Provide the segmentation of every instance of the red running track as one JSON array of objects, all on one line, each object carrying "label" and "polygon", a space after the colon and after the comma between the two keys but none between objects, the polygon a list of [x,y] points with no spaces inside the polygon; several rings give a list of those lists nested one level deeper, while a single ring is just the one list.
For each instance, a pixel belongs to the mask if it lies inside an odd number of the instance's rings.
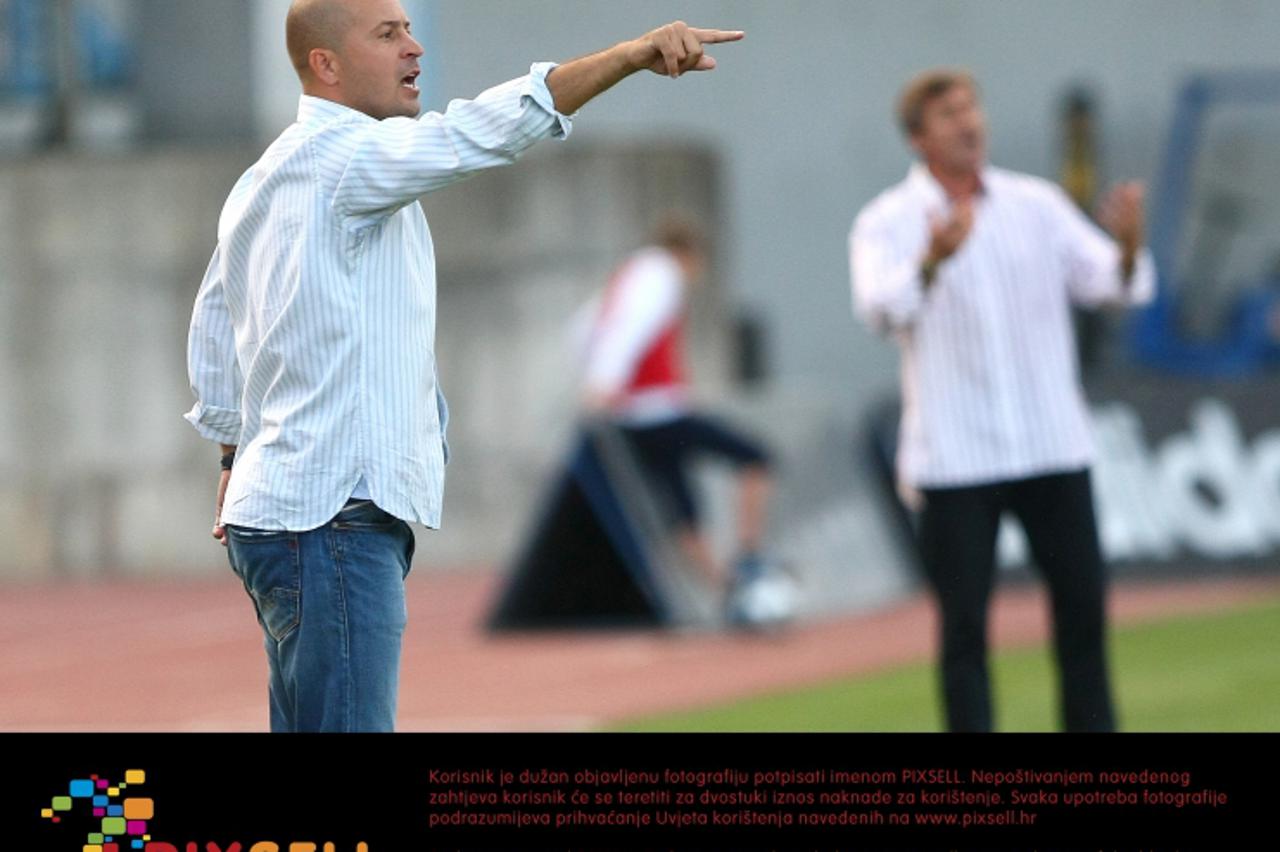
[{"label": "red running track", "polygon": [[[423,572],[412,574],[409,583],[410,624],[405,643],[399,721],[400,730],[587,730],[625,717],[678,709],[871,671],[930,657],[935,618],[927,600],[919,596],[883,612],[798,626],[780,635],[755,637],[705,632],[614,632],[487,635],[479,626],[500,580],[490,572]],[[190,582],[167,581],[0,586],[0,731],[249,731],[266,729],[266,665],[257,624],[240,584],[230,579]],[[1110,607],[1115,623],[1135,623],[1176,613],[1209,611],[1280,594],[1280,578],[1114,584]],[[996,598],[993,641],[1003,647],[1037,643],[1046,637],[1045,606],[1039,588],[1007,588]]]}]

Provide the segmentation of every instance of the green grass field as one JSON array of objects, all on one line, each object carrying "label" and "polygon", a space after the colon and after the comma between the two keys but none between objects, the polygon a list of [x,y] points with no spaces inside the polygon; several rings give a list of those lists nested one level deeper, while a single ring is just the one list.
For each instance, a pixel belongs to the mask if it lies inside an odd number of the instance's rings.
[{"label": "green grass field", "polygon": [[[1280,731],[1280,601],[1273,601],[1223,613],[1181,618],[1112,630],[1111,659],[1122,731]],[[941,724],[933,665],[914,666],[706,708],[699,711],[633,720],[617,727],[626,731],[858,731],[939,731]],[[1005,731],[1049,731],[1057,729],[1054,667],[1047,647],[1006,652],[995,656],[993,670],[997,729]]]}]

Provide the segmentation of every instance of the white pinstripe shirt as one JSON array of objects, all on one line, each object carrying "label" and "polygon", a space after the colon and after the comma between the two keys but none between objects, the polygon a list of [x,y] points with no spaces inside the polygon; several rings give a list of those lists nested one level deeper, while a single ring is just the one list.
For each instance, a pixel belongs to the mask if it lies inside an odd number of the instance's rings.
[{"label": "white pinstripe shirt", "polygon": [[849,238],[855,309],[877,329],[894,335],[900,345],[903,406],[897,462],[901,481],[913,487],[959,487],[1080,469],[1092,462],[1093,448],[1086,405],[1079,381],[1070,303],[1147,302],[1155,295],[1155,269],[1148,251],[1141,254],[1127,289],[1121,279],[1119,250],[1115,242],[1083,216],[1060,188],[1039,178],[989,167],[982,174],[983,191],[976,202],[974,229],[956,254],[939,266],[932,286],[926,292],[919,270],[929,237],[928,212],[946,213],[948,203],[942,188],[923,165],[915,164],[905,180],[881,194],[859,213]]},{"label": "white pinstripe shirt", "polygon": [[538,140],[570,133],[571,121],[557,112],[544,79],[554,64],[537,63],[528,75],[488,90],[472,101],[453,101],[444,114],[380,120],[333,102],[303,95],[298,118],[239,180],[226,202],[219,221],[217,246],[195,302],[187,351],[190,378],[197,402],[186,417],[205,438],[239,447],[221,515],[225,523],[268,529],[308,530],[329,521],[361,482],[376,504],[396,517],[437,527],[441,519],[447,408],[437,382],[434,346],[436,287],[433,242],[417,197],[485,168],[507,164]]}]

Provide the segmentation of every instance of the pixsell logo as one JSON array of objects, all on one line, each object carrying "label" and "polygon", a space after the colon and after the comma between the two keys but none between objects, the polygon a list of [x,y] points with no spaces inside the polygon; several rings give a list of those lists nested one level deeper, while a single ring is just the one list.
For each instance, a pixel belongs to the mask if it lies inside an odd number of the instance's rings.
[{"label": "pixsell logo", "polygon": [[[269,840],[246,843],[236,841],[225,843],[191,841],[179,843],[153,839],[149,826],[155,814],[155,802],[151,797],[138,795],[138,788],[146,783],[146,771],[131,768],[124,773],[124,780],[119,782],[97,775],[70,780],[66,794],[54,795],[49,806],[41,810],[41,818],[50,823],[59,823],[84,820],[88,827],[80,852],[250,852],[340,852],[331,841],[320,844],[307,841],[280,843]],[[357,842],[354,852],[369,852],[368,843]]]},{"label": "pixsell logo", "polygon": [[123,780],[118,782],[96,775],[70,780],[67,794],[53,796],[49,807],[42,809],[41,817],[53,823],[82,818],[89,826],[82,852],[126,852],[130,850],[147,850],[151,848],[148,823],[154,816],[155,807],[152,798],[137,795],[136,789],[146,783],[146,774],[143,769],[126,770]]}]

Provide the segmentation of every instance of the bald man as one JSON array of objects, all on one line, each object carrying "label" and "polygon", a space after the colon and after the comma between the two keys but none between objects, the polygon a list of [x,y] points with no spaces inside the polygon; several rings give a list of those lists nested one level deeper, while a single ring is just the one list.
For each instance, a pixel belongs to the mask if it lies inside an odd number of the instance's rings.
[{"label": "bald man", "polygon": [[272,731],[380,731],[394,726],[401,639],[406,620],[403,583],[415,548],[410,522],[439,526],[447,445],[447,406],[438,384],[434,359],[435,275],[431,236],[417,197],[486,168],[507,164],[540,139],[568,136],[572,113],[622,79],[643,69],[672,77],[716,67],[704,45],[741,39],[742,32],[699,29],[677,22],[570,63],[535,63],[527,75],[420,118],[420,45],[398,0],[294,0],[287,17],[287,47],[303,87],[298,117],[233,188],[219,219],[217,246],[196,299],[189,336],[188,367],[196,402],[186,417],[203,437],[221,444],[222,460],[213,535],[229,549],[230,563],[252,601],[264,635],[269,667],[270,722]]}]

